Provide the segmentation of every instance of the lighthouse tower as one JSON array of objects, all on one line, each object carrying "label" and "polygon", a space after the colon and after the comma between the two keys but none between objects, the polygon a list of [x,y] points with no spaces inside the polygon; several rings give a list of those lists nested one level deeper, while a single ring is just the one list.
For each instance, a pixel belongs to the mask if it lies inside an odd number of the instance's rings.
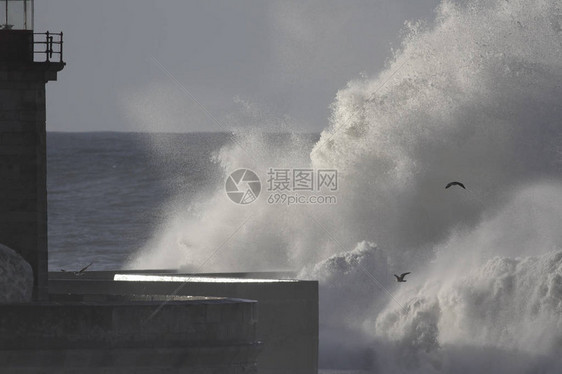
[{"label": "lighthouse tower", "polygon": [[47,82],[56,80],[58,71],[64,68],[62,33],[35,33],[33,29],[34,0],[0,0],[0,242],[18,252],[32,267],[34,277],[33,296],[34,300],[46,300],[48,296],[47,289],[47,202],[46,179],[46,125],[45,86]]}]

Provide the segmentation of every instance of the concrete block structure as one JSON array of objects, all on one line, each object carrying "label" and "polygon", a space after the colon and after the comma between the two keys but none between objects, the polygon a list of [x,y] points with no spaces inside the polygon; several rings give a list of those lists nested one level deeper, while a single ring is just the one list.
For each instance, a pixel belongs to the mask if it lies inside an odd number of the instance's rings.
[{"label": "concrete block structure", "polygon": [[264,344],[257,361],[260,374],[318,374],[319,317],[318,310],[318,281],[293,280],[294,274],[286,273],[226,273],[204,274],[179,274],[173,271],[166,272],[146,270],[144,271],[108,271],[90,272],[78,277],[68,272],[50,272],[49,277],[50,296],[53,301],[71,297],[77,301],[83,301],[104,299],[111,295],[145,294],[154,295],[203,295],[217,297],[229,297],[254,300],[258,301],[259,321],[256,330],[256,338]]},{"label": "concrete block structure", "polygon": [[0,221],[0,243],[10,247],[22,256],[32,266],[34,277],[33,300],[47,300],[47,202],[46,179],[46,124],[45,87],[46,83],[57,79],[57,74],[65,65],[62,59],[62,34],[33,33],[33,0],[5,0],[0,2],[3,13],[0,13]]},{"label": "concrete block structure", "polygon": [[26,303],[22,304],[0,305],[0,372],[27,374],[37,373],[52,374],[98,373],[119,374],[140,373],[247,374],[258,374],[256,359],[262,344],[256,340],[257,303],[253,301],[218,298],[134,296],[130,295],[125,298],[114,297],[110,300],[93,302]]}]

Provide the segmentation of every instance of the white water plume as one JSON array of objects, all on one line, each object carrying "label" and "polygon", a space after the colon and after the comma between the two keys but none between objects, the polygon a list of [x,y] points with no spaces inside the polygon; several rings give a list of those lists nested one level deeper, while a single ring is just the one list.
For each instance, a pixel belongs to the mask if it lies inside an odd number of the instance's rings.
[{"label": "white water plume", "polygon": [[[264,176],[269,167],[336,168],[340,174],[337,205],[272,206],[262,199],[248,206],[235,205],[226,198],[221,180],[197,202],[173,207],[175,212],[131,265],[136,268],[173,267],[210,271],[300,270],[302,276],[321,280],[321,316],[326,338],[348,339],[355,348],[372,352],[364,366],[385,372],[455,372],[554,373],[559,360],[562,301],[562,187],[561,183],[562,113],[562,1],[443,1],[433,25],[409,24],[400,47],[377,78],[353,81],[336,94],[329,125],[313,148],[299,135],[280,141],[250,130],[235,134],[235,140],[216,155],[225,175],[238,168],[249,168]],[[344,366],[354,359],[327,360],[342,354],[337,345],[324,342],[321,361]],[[392,283],[392,272],[413,271],[405,284]],[[452,180],[461,180],[468,189],[443,187]],[[354,305],[331,308],[339,297]]]}]

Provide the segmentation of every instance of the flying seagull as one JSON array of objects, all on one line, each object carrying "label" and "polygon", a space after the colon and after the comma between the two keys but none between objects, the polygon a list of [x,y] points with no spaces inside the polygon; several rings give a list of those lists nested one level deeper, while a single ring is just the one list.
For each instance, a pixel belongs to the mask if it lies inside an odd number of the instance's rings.
[{"label": "flying seagull", "polygon": [[[84,275],[84,272],[94,263],[92,262],[80,270],[79,271],[75,271],[73,272],[75,276],[79,276]],[[67,272],[66,270],[62,269],[60,270],[63,272]]]},{"label": "flying seagull", "polygon": [[452,186],[457,185],[463,188],[464,189],[466,189],[463,183],[455,181],[448,183],[445,188],[446,189],[447,189]]},{"label": "flying seagull", "polygon": [[407,275],[411,273],[412,272],[405,272],[407,273],[403,273],[399,276],[395,274],[394,273],[395,278],[396,276],[397,282],[406,282],[405,277]]}]

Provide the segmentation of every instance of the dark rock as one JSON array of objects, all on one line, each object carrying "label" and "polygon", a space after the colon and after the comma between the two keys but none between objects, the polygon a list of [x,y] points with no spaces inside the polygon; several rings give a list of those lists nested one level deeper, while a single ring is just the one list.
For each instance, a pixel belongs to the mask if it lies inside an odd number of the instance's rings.
[{"label": "dark rock", "polygon": [[33,281],[33,274],[31,266],[18,254],[7,246],[0,244],[0,303],[15,303],[30,302],[32,297]]}]

